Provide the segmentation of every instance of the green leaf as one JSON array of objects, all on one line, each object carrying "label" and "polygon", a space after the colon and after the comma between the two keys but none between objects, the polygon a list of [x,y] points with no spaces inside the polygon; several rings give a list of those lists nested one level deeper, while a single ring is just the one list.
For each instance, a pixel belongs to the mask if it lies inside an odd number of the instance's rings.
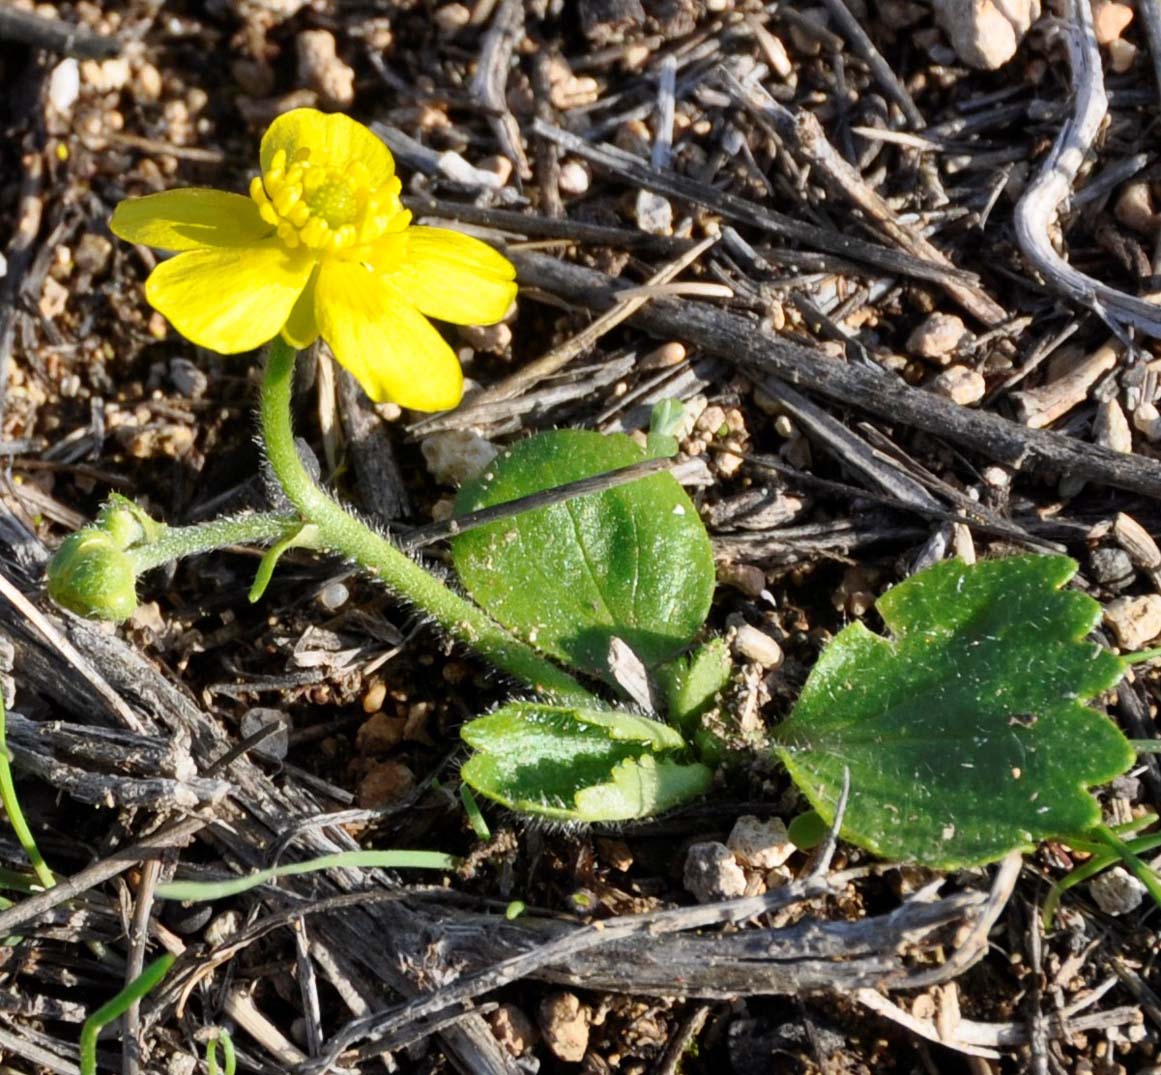
[{"label": "green leaf", "polygon": [[850,771],[850,796],[841,831],[846,838],[881,855],[943,869],[982,864],[1048,837],[1083,832],[1100,821],[1099,808],[1087,788],[1114,778],[1131,766],[1135,754],[1116,726],[1083,703],[1118,683],[1126,667],[1120,658],[1084,638],[1100,617],[1098,602],[1079,592],[1059,589],[1077,570],[1067,557],[1013,557],[969,566],[957,561],[941,563],[892,589],[876,606],[893,638],[882,638],[856,622],[840,632],[814,668],[790,718],[775,730],[776,752],[803,793],[828,824],[832,822],[846,766]]},{"label": "green leaf", "polygon": [[656,678],[664,693],[668,718],[688,736],[694,733],[697,719],[713,705],[718,694],[728,685],[732,670],[732,664],[728,647],[723,639],[715,637],[697,648],[690,654],[681,656],[656,669]]},{"label": "green leaf", "polygon": [[481,794],[517,810],[559,820],[600,821],[626,820],[649,816],[694,798],[706,791],[713,775],[705,765],[683,761],[685,742],[677,731],[654,720],[624,712],[583,709],[516,701],[465,725],[462,738],[478,752],[461,769],[461,778]]},{"label": "green leaf", "polygon": [[[613,638],[620,638],[650,667],[674,655],[692,640],[708,612],[715,581],[711,546],[695,507],[670,474],[658,474],[631,483],[520,514],[461,534],[451,543],[456,568],[471,597],[495,618],[551,656],[608,679],[608,653]],[[464,486],[457,499],[456,514],[474,511],[639,462],[645,455],[627,436],[563,429],[524,440],[498,458],[481,478]]]}]

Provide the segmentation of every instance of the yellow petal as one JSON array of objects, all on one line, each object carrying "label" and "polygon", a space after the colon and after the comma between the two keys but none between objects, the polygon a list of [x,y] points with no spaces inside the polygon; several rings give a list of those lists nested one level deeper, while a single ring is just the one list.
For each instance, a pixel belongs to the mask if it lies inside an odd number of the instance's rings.
[{"label": "yellow petal", "polygon": [[438,332],[406,298],[383,279],[357,263],[335,260],[322,263],[316,287],[316,314],[321,333],[341,365],[351,372],[374,402],[390,401],[406,407],[428,412],[456,407],[462,397],[463,381],[458,359]]},{"label": "yellow petal", "polygon": [[122,200],[115,209],[109,225],[113,233],[124,240],[170,251],[186,251],[209,247],[226,248],[252,245],[273,230],[261,219],[254,201],[244,196],[211,189],[187,188]]},{"label": "yellow petal", "polygon": [[283,328],[314,267],[311,257],[300,252],[289,252],[275,239],[252,247],[239,249],[201,249],[182,253],[156,267],[146,283],[146,298],[182,335],[198,345],[225,355],[254,349],[273,338]]},{"label": "yellow petal", "polygon": [[282,337],[297,350],[303,350],[315,341],[320,332],[315,315],[315,295],[317,279],[317,267],[298,298],[282,330]]},{"label": "yellow petal", "polygon": [[288,159],[292,159],[296,150],[307,147],[311,153],[310,160],[313,165],[323,165],[342,172],[359,161],[367,168],[374,186],[394,176],[394,161],[386,145],[366,127],[342,114],[325,114],[315,109],[300,108],[285,113],[274,120],[262,139],[260,157],[262,171],[266,173],[277,150],[285,150]]},{"label": "yellow petal", "polygon": [[456,324],[492,324],[503,318],[516,295],[515,268],[507,259],[481,241],[452,230],[428,227],[411,227],[399,235],[387,237],[371,256],[372,263],[383,272],[386,278],[425,315]]}]

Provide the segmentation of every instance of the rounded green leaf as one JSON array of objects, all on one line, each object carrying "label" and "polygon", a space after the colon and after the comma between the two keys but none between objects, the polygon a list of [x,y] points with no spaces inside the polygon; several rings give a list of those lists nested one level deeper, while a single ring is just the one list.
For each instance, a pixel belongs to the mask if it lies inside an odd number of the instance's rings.
[{"label": "rounded green leaf", "polygon": [[598,822],[635,819],[650,816],[696,797],[707,790],[713,775],[705,765],[683,762],[685,744],[680,734],[666,725],[631,713],[574,708],[516,701],[465,725],[461,736],[476,752],[461,769],[462,779],[480,794],[520,811],[558,820]]},{"label": "rounded green leaf", "polygon": [[939,564],[895,587],[876,606],[893,637],[880,637],[856,622],[839,633],[815,666],[789,719],[775,729],[776,752],[801,790],[828,824],[832,822],[846,767],[850,772],[850,793],[842,836],[883,856],[945,869],[985,863],[1045,838],[1083,832],[1099,821],[1099,808],[1087,788],[1114,778],[1131,766],[1135,754],[1115,724],[1083,703],[1119,682],[1126,664],[1118,657],[1085,638],[1100,617],[1098,602],[1079,592],[1060,589],[1075,574],[1076,564],[1064,556],[1025,556],[968,565],[955,560]]},{"label": "rounded green leaf", "polygon": [[[615,637],[626,643],[648,667],[672,657],[692,640],[708,613],[715,581],[711,546],[695,507],[671,474],[656,474],[631,483],[520,514],[461,534],[451,543],[456,570],[474,600],[499,621],[547,653],[576,667],[607,677],[610,644]],[[497,458],[482,477],[464,487],[457,500],[456,514],[475,511],[640,462],[646,456],[629,437],[561,429],[521,442]]]}]

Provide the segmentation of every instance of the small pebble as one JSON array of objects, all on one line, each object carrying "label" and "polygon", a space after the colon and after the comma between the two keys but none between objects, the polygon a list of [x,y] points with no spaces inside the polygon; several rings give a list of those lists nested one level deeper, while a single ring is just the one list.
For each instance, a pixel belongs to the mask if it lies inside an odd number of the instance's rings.
[{"label": "small pebble", "polygon": [[1155,209],[1149,183],[1143,180],[1132,180],[1123,186],[1114,206],[1114,215],[1117,220],[1138,233],[1150,234],[1155,228]]},{"label": "small pebble", "polygon": [[728,846],[717,842],[703,842],[692,844],[688,850],[683,874],[684,886],[701,904],[717,902],[741,897],[746,892],[747,880],[745,875]]},{"label": "small pebble", "polygon": [[572,992],[559,992],[550,995],[541,1001],[538,1010],[538,1021],[546,1046],[563,1062],[577,1063],[583,1059],[587,1050],[589,1038],[589,1011]]},{"label": "small pebble", "polygon": [[299,79],[307,87],[318,93],[323,104],[331,108],[347,108],[355,101],[355,71],[337,55],[335,37],[328,29],[314,29],[301,31],[295,40]]},{"label": "small pebble", "polygon": [[1093,439],[1097,444],[1115,451],[1128,453],[1132,451],[1132,437],[1129,423],[1119,403],[1115,399],[1104,401],[1098,405],[1097,412],[1093,427]]},{"label": "small pebble", "polygon": [[970,406],[980,401],[985,394],[986,386],[984,377],[976,371],[961,365],[953,365],[946,368],[932,380],[930,387],[936,393],[961,406]]},{"label": "small pebble", "polygon": [[536,1031],[530,1020],[516,1004],[506,1003],[501,1005],[487,1017],[493,1033],[499,1043],[511,1056],[519,1058],[531,1052],[536,1042]]},{"label": "small pebble", "polygon": [[443,6],[435,11],[433,18],[440,32],[446,36],[452,36],[468,25],[471,19],[471,12],[465,5],[458,3],[452,3]]},{"label": "small pebble", "polygon": [[414,789],[416,783],[415,776],[408,766],[395,761],[386,761],[377,765],[360,781],[357,792],[357,801],[360,808],[370,809],[389,804],[405,797]]},{"label": "small pebble", "polygon": [[171,359],[168,365],[168,376],[175,389],[182,395],[190,399],[200,399],[208,389],[208,378],[204,371],[193,362],[180,356]]},{"label": "small pebble", "polygon": [[737,630],[733,640],[734,654],[759,664],[762,668],[771,669],[779,667],[783,661],[783,652],[778,642],[768,634],[748,624],[742,624]]},{"label": "small pebble", "polygon": [[1124,3],[1098,0],[1092,7],[1094,34],[1099,45],[1106,46],[1119,39],[1132,21],[1134,16],[1132,7]]},{"label": "small pebble", "polygon": [[1142,402],[1133,412],[1133,426],[1151,443],[1161,440],[1161,413],[1153,402]]},{"label": "small pebble", "polygon": [[1107,589],[1115,592],[1123,589],[1132,584],[1135,578],[1135,571],[1129,555],[1121,548],[1100,547],[1092,551],[1089,556],[1090,571],[1095,582]]},{"label": "small pebble", "polygon": [[227,910],[216,916],[205,929],[204,938],[205,942],[212,947],[218,946],[237,933],[241,925],[241,914],[234,910]]},{"label": "small pebble", "polygon": [[58,63],[52,70],[48,82],[48,100],[52,107],[59,115],[66,117],[70,115],[73,107],[79,96],[80,86],[80,74],[78,62],[73,58],[66,58]]},{"label": "small pebble", "polygon": [[940,365],[948,365],[951,361],[951,354],[966,334],[966,327],[962,319],[956,314],[933,313],[914,329],[907,341],[906,346],[908,353],[934,362]]},{"label": "small pebble", "polygon": [[385,712],[377,712],[361,725],[356,734],[356,749],[361,756],[368,756],[385,754],[403,741],[407,721],[406,717],[391,715]]},{"label": "small pebble", "polygon": [[994,70],[1004,65],[1013,57],[1024,35],[1040,13],[1040,0],[934,0],[936,21],[946,34],[956,54],[963,63],[979,70]]},{"label": "small pebble", "polygon": [[797,849],[788,836],[787,828],[781,818],[773,817],[763,820],[751,815],[744,815],[736,821],[727,840],[727,846],[742,864],[758,869],[769,870],[782,866]]},{"label": "small pebble", "polygon": [[1090,895],[1104,913],[1116,916],[1132,912],[1140,906],[1147,890],[1145,885],[1121,866],[1116,866],[1098,875],[1089,884]]},{"label": "small pebble", "polygon": [[256,707],[248,710],[242,717],[240,723],[240,734],[243,739],[247,739],[272,725],[276,726],[261,742],[250,748],[250,753],[258,757],[275,762],[282,761],[288,754],[290,722],[289,716],[280,710],[266,707]]},{"label": "small pebble", "polygon": [[588,172],[580,162],[573,160],[568,160],[561,165],[558,184],[560,192],[567,195],[577,195],[584,194],[590,187],[590,178]]},{"label": "small pebble", "polygon": [[375,680],[364,694],[361,705],[365,713],[372,714],[380,710],[386,698],[387,692],[387,685],[381,680]]},{"label": "small pebble", "polygon": [[1108,45],[1110,65],[1114,73],[1123,74],[1129,71],[1135,62],[1139,51],[1133,43],[1123,38],[1119,38]]},{"label": "small pebble", "polygon": [[343,607],[349,599],[350,592],[346,585],[341,582],[336,581],[326,584],[319,593],[317,599],[321,607],[328,611],[333,612]]},{"label": "small pebble", "polygon": [[451,430],[432,434],[423,441],[421,449],[429,471],[439,484],[459,486],[481,474],[496,457],[499,451],[494,444],[475,433],[467,430]]},{"label": "small pebble", "polygon": [[1155,594],[1119,598],[1106,605],[1104,611],[1104,622],[1114,633],[1121,649],[1135,651],[1143,647],[1161,634],[1161,595]]}]

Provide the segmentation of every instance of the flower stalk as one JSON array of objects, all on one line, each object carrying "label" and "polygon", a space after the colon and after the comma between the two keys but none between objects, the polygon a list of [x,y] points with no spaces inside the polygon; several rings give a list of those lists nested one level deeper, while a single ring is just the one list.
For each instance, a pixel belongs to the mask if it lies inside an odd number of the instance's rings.
[{"label": "flower stalk", "polygon": [[296,351],[279,336],[269,346],[260,401],[261,430],[270,466],[287,498],[301,515],[301,521],[316,527],[316,547],[331,550],[351,560],[381,580],[390,590],[411,602],[435,620],[451,637],[473,649],[496,667],[545,694],[563,701],[592,704],[594,699],[574,678],[555,666],[468,601],[459,596],[383,536],[352,515],[318,486],[302,464],[296,448],[290,414]]}]

